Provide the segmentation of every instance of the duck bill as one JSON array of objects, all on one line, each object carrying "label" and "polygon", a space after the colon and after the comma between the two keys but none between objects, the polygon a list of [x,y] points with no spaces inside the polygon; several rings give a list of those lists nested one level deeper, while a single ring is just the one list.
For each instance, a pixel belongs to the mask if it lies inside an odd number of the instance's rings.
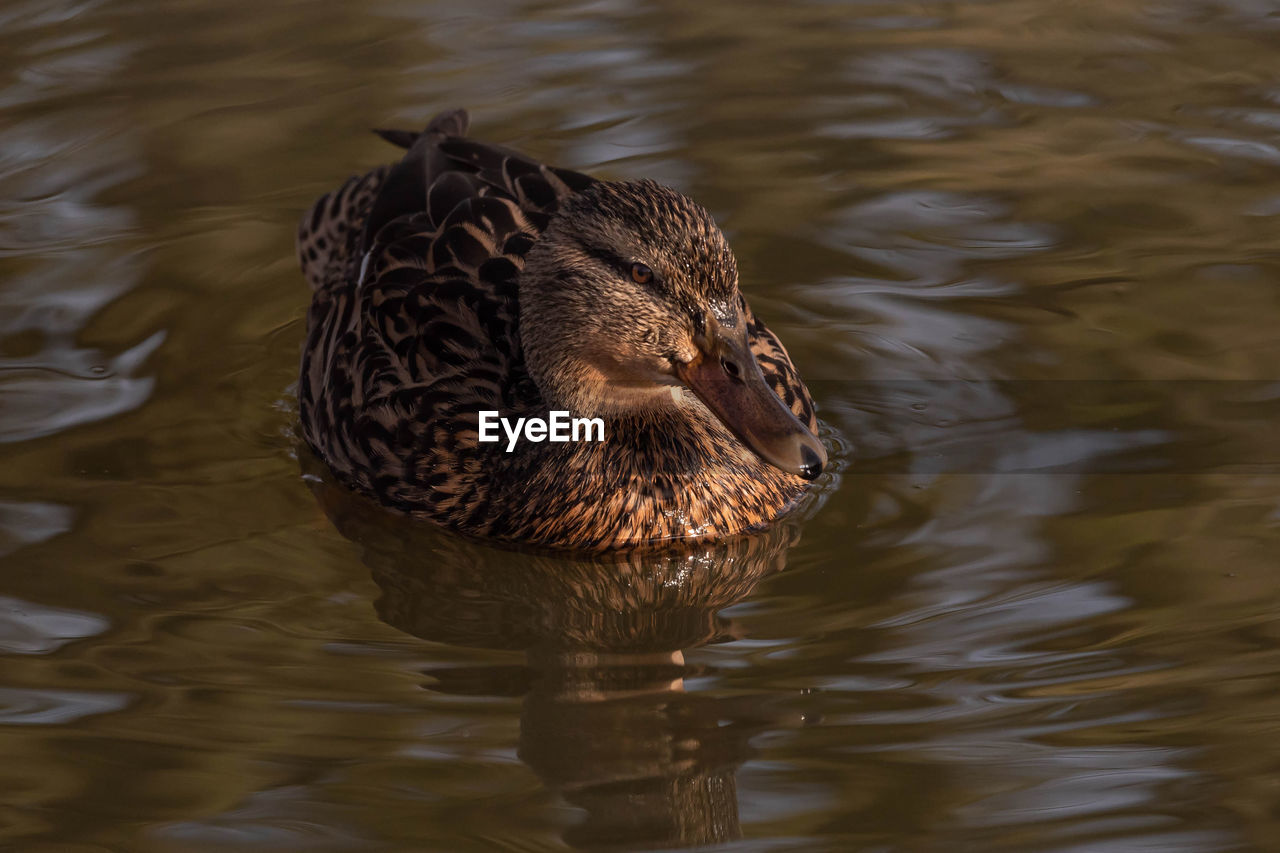
[{"label": "duck bill", "polygon": [[755,358],[745,345],[720,339],[715,341],[696,359],[678,370],[678,376],[720,420],[763,460],[782,470],[806,479],[814,479],[823,469],[827,460],[825,448],[813,433],[783,403],[766,381]]}]

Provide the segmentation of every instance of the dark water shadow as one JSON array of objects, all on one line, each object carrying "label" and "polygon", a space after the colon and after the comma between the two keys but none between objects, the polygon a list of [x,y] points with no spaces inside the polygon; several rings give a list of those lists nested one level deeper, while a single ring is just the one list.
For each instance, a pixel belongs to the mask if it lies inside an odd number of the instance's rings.
[{"label": "dark water shadow", "polygon": [[563,834],[570,847],[593,850],[657,849],[714,844],[740,838],[735,772],[752,754],[750,738],[767,729],[810,724],[812,717],[771,693],[720,695],[686,689],[686,681],[706,673],[684,660],[689,649],[739,639],[742,629],[719,611],[747,597],[762,579],[785,569],[787,551],[800,537],[797,525],[784,523],[762,534],[709,545],[584,558],[500,550],[398,517],[325,478],[314,459],[304,464],[322,508],[341,534],[363,547],[362,559],[382,593],[375,608],[385,623],[421,639],[467,648],[524,651],[524,665],[451,666],[429,670],[427,689],[449,695],[523,697],[517,754],[549,789],[586,814]]}]

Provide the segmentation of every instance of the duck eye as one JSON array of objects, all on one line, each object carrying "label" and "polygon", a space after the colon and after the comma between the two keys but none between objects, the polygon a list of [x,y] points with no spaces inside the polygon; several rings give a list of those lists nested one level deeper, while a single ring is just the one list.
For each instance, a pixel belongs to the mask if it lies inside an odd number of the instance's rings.
[{"label": "duck eye", "polygon": [[637,284],[648,285],[653,281],[654,274],[650,267],[642,263],[637,263],[631,264],[630,273],[632,278]]}]

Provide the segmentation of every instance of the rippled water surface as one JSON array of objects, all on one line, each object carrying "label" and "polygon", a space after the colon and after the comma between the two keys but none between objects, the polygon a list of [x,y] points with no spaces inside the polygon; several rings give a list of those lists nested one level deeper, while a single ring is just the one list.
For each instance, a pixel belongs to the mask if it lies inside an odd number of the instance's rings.
[{"label": "rippled water surface", "polygon": [[[552,850],[720,845],[726,850],[1259,851],[1280,845],[1280,369],[1280,11],[1266,0],[583,3],[9,1],[0,4],[0,556],[0,848],[39,851]],[[368,128],[419,125],[439,107],[469,106],[475,134],[571,167],[615,177],[658,177],[714,211],[736,248],[747,294],[791,349],[843,459],[821,508],[768,536],[684,556],[597,563],[505,554],[392,522],[326,481],[296,445],[292,391],[308,293],[292,257],[293,225],[310,201],[348,175],[396,157]]]}]

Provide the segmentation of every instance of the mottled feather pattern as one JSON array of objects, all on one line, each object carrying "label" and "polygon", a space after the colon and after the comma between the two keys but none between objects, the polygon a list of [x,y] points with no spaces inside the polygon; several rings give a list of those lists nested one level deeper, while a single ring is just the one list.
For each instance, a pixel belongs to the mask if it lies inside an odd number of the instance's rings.
[{"label": "mottled feather pattern", "polygon": [[[521,341],[518,280],[527,255],[563,202],[594,183],[587,175],[538,163],[515,151],[462,138],[466,114],[445,113],[420,134],[380,130],[384,138],[410,149],[404,162],[355,177],[317,201],[302,221],[297,244],[300,264],[314,291],[298,387],[304,439],[344,483],[397,510],[479,537],[561,548],[606,549],[683,539],[714,539],[769,525],[805,492],[804,481],[764,463],[711,415],[677,422],[667,413],[609,420],[603,443],[521,443],[509,454],[504,443],[478,442],[478,411],[497,409],[507,417],[546,416],[548,407],[526,369]],[[817,431],[813,403],[782,346],[742,300],[738,307],[750,326],[750,346],[771,386],[801,420]],[[420,186],[390,186],[396,181],[422,182]]]},{"label": "mottled feather pattern", "polygon": [[381,167],[365,175],[350,178],[339,188],[320,197],[300,222],[296,242],[297,255],[304,275],[314,290],[341,285],[348,273],[347,265],[352,256],[365,213],[391,168]]}]

